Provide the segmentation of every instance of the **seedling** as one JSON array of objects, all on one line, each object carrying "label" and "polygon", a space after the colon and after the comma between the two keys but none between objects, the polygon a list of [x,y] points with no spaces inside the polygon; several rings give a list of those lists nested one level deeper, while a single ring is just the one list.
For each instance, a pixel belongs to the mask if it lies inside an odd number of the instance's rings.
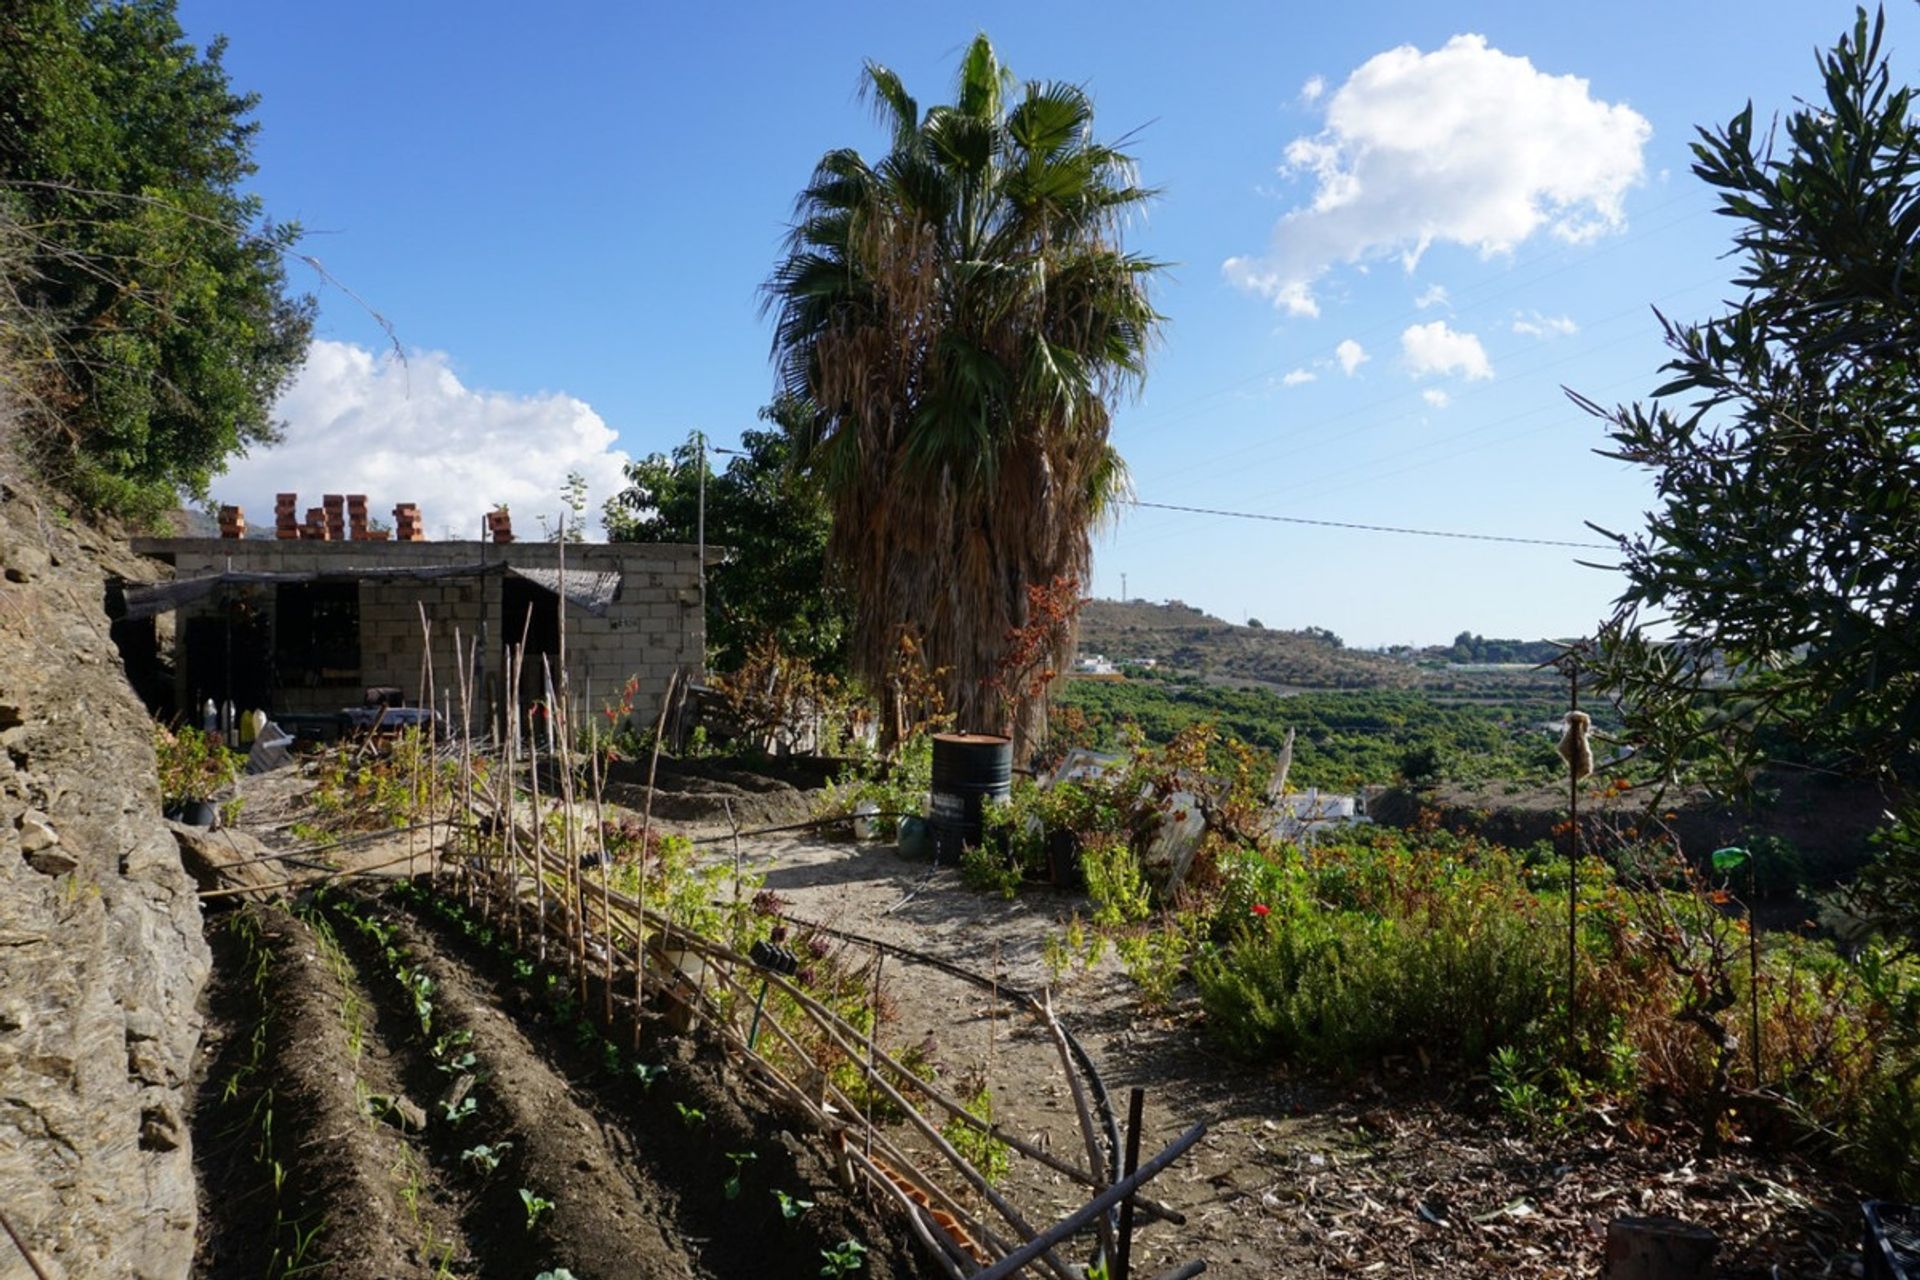
[{"label": "seedling", "polygon": [[493,1173],[512,1148],[512,1143],[504,1141],[496,1144],[481,1144],[464,1150],[460,1156],[460,1161],[483,1175]]},{"label": "seedling", "polygon": [[738,1198],[741,1190],[741,1180],[743,1169],[746,1163],[757,1159],[757,1152],[726,1152],[726,1158],[732,1163],[733,1171],[723,1184],[723,1197],[730,1201]]},{"label": "seedling", "polygon": [[520,1188],[518,1193],[526,1210],[526,1224],[528,1232],[534,1230],[541,1215],[555,1209],[555,1202],[537,1195],[527,1188]]},{"label": "seedling", "polygon": [[632,1069],[634,1074],[640,1081],[644,1090],[649,1091],[657,1080],[666,1073],[667,1068],[664,1064],[654,1065],[643,1063],[635,1063]]},{"label": "seedling", "polygon": [[536,1276],[534,1280],[575,1280],[574,1274],[567,1269],[563,1267],[541,1272]]},{"label": "seedling", "polygon": [[684,1126],[690,1130],[695,1128],[706,1120],[706,1116],[702,1110],[689,1107],[677,1101],[673,1104]]},{"label": "seedling", "polygon": [[780,1189],[773,1189],[771,1193],[776,1200],[783,1218],[788,1221],[796,1221],[814,1207],[814,1202],[797,1198]]},{"label": "seedling", "polygon": [[476,1100],[470,1096],[461,1098],[456,1104],[442,1099],[439,1105],[448,1124],[456,1126],[474,1114],[477,1108]]},{"label": "seedling", "polygon": [[820,1250],[824,1261],[820,1274],[827,1277],[841,1277],[850,1275],[862,1268],[866,1247],[856,1240],[848,1238],[834,1248]]}]

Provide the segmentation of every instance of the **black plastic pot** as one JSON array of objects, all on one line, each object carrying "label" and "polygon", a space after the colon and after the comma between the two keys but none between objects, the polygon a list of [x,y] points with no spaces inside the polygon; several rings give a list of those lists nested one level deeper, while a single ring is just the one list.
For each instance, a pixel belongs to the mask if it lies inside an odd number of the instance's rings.
[{"label": "black plastic pot", "polygon": [[1080,841],[1077,833],[1071,830],[1052,830],[1047,833],[1046,848],[1048,879],[1056,888],[1079,889],[1084,887],[1084,876],[1080,856]]},{"label": "black plastic pot", "polygon": [[208,801],[194,800],[177,801],[163,811],[163,816],[186,825],[211,828],[218,823],[218,809]]}]

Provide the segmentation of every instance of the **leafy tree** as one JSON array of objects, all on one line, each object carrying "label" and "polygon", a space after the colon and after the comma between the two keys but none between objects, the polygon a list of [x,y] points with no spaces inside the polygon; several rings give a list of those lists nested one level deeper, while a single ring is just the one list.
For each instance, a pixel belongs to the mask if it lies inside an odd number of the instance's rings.
[{"label": "leafy tree", "polygon": [[[1883,16],[1860,11],[1851,32],[1817,58],[1824,94],[1791,113],[1777,129],[1755,133],[1751,103],[1723,128],[1700,131],[1693,171],[1721,192],[1720,211],[1737,222],[1740,303],[1700,325],[1661,320],[1674,356],[1650,402],[1609,409],[1574,398],[1606,421],[1613,446],[1603,453],[1652,471],[1659,501],[1643,535],[1616,536],[1628,585],[1599,640],[1599,677],[1627,703],[1629,729],[1670,761],[1690,760],[1731,791],[1743,790],[1760,764],[1787,751],[1878,776],[1895,799],[1911,802],[1920,730],[1920,311],[1912,272],[1920,235],[1920,135],[1911,88],[1894,86],[1882,47]],[[1652,640],[1643,624],[1661,621],[1672,638]],[[1905,904],[1909,923],[1920,922],[1919,897]]]},{"label": "leafy tree", "polygon": [[[848,615],[844,591],[828,581],[826,550],[830,516],[817,486],[793,468],[794,434],[805,427],[808,412],[800,403],[782,398],[759,412],[774,429],[745,431],[742,449],[719,474],[707,471],[706,534],[709,543],[728,548],[727,560],[709,571],[709,647],[717,670],[735,671],[758,639],[771,636],[785,654],[804,659],[827,674],[844,671]],[[698,533],[700,448],[693,436],[670,456],[656,453],[627,465],[627,488],[604,505],[603,519],[610,541],[695,543]]]},{"label": "leafy tree", "polygon": [[1014,728],[1023,746],[1044,736],[1044,698],[1020,698],[1009,714],[988,682],[1025,617],[1029,587],[1088,576],[1091,531],[1123,488],[1124,466],[1109,442],[1111,403],[1139,384],[1158,319],[1145,290],[1158,265],[1119,248],[1125,220],[1150,199],[1125,151],[1093,139],[1093,102],[1079,86],[1035,80],[1019,86],[982,35],[962,55],[953,104],[921,109],[894,72],[869,62],[862,89],[891,135],[888,152],[871,163],[851,148],[827,152],[797,200],[797,221],[764,295],[778,322],[773,348],[784,392],[819,406],[799,460],[821,483],[834,513],[830,552],[854,595],[851,668],[880,690],[902,635],[915,638],[931,667],[946,670],[948,706],[964,729]]},{"label": "leafy tree", "polygon": [[13,353],[60,426],[52,456],[81,498],[140,511],[171,506],[182,489],[199,496],[232,453],[275,436],[270,407],[305,352],[313,304],[287,293],[283,254],[297,241],[297,227],[264,221],[259,200],[241,189],[252,172],[255,96],[234,94],[221,61],[221,41],[200,52],[185,40],[170,0],[16,0],[0,10],[0,217],[11,223],[26,260],[15,267],[14,293],[42,322],[32,350]]}]

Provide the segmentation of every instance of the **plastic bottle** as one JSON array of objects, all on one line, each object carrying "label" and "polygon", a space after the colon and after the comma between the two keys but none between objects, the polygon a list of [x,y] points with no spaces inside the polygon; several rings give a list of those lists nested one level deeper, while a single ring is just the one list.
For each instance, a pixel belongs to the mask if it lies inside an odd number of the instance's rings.
[{"label": "plastic bottle", "polygon": [[210,698],[205,701],[202,713],[202,724],[203,732],[210,734],[216,733],[219,729],[219,713],[217,704]]}]

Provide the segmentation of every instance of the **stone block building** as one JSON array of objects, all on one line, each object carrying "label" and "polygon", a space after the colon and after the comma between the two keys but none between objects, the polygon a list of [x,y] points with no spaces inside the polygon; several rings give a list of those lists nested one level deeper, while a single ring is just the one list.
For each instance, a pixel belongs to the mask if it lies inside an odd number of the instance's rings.
[{"label": "stone block building", "polygon": [[[325,714],[364,704],[368,689],[396,690],[403,706],[435,705],[459,713],[463,653],[471,660],[468,701],[476,729],[495,722],[509,705],[523,709],[544,696],[545,669],[557,682],[563,612],[568,679],[578,705],[593,710],[621,702],[621,689],[633,678],[632,719],[650,726],[673,673],[698,681],[705,674],[698,549],[678,544],[569,544],[554,543],[402,540],[249,539],[229,533],[221,538],[136,538],[133,549],[173,566],[172,580],[126,590],[123,630],[172,613],[172,634],[149,642],[172,650],[173,703],[182,714],[211,700],[283,715]],[[525,643],[519,688],[508,689],[507,651]],[[706,550],[711,565],[722,553]]]}]

